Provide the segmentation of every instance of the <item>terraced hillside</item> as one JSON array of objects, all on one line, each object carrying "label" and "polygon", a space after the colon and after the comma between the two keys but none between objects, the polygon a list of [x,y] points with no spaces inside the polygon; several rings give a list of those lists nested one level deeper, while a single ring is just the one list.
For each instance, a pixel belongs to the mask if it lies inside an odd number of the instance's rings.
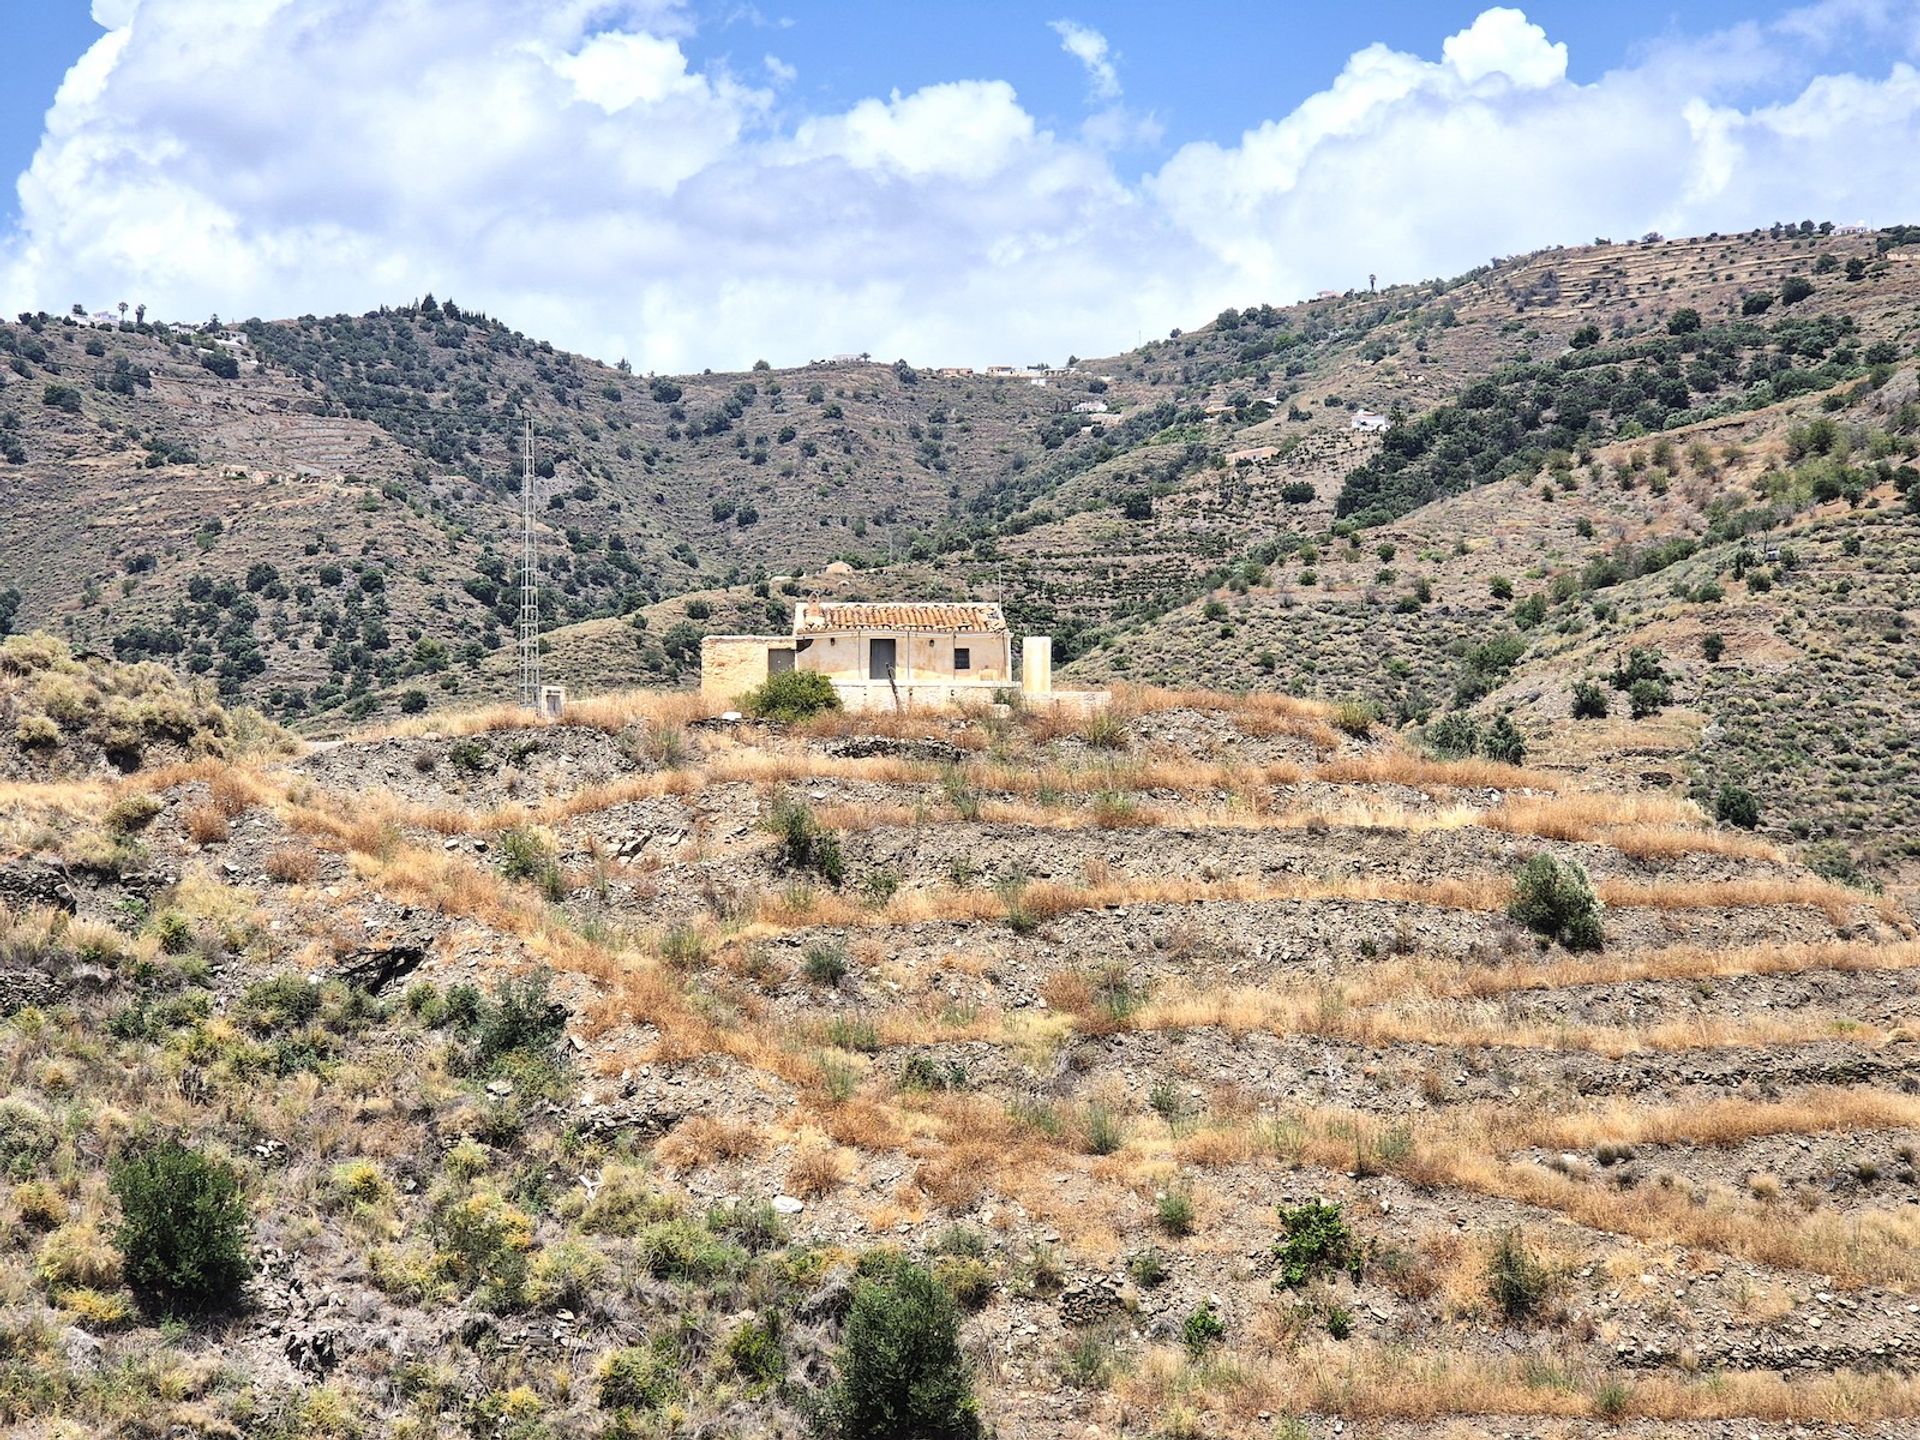
[{"label": "terraced hillside", "polygon": [[[1076,726],[1020,712],[762,728],[709,721],[688,696],[630,694],[579,707],[573,724],[524,729],[508,711],[441,716],[304,753],[10,788],[0,1142],[13,1187],[0,1201],[0,1420],[30,1435],[134,1425],[278,1435],[800,1434],[817,1412],[839,1433],[871,1373],[854,1353],[925,1324],[923,1356],[961,1434],[967,1386],[998,1435],[1903,1435],[1920,1422],[1914,965],[1920,940],[1902,904],[1821,878],[1767,836],[1713,823],[1679,796],[1621,796],[1603,772],[1428,759],[1354,710],[1286,697],[1138,691]],[[123,1164],[174,1137],[239,1180],[250,1275],[237,1301],[168,1324],[126,1231]],[[951,1315],[966,1373],[937,1368]]]},{"label": "terraced hillside", "polygon": [[[669,613],[695,630],[767,624],[781,581],[844,555],[882,592],[897,581],[1002,601],[1020,628],[1052,634],[1067,659],[1199,598],[1249,559],[1268,565],[1324,544],[1329,524],[1386,521],[1485,481],[1534,475],[1564,454],[1822,394],[1912,356],[1919,295],[1910,227],[1847,235],[1808,225],[1745,234],[1561,248],[1497,261],[1466,275],[1278,307],[1260,302],[1126,355],[1075,363],[1044,384],[865,362],[682,377],[645,377],[560,352],[469,309],[429,300],[376,314],[174,329],[142,323],[103,333],[51,315],[0,326],[0,458],[10,489],[0,513],[0,597],[16,592],[17,626],[56,625],[77,645],[187,668],[288,721],[335,727],[392,711],[411,690],[433,700],[484,698],[513,622],[514,484],[521,420],[531,417],[548,482],[543,565],[554,626]],[[684,678],[697,636],[664,623],[608,652],[575,688]],[[1361,406],[1399,422],[1388,437],[1349,428]],[[657,608],[698,592],[707,615]]]}]

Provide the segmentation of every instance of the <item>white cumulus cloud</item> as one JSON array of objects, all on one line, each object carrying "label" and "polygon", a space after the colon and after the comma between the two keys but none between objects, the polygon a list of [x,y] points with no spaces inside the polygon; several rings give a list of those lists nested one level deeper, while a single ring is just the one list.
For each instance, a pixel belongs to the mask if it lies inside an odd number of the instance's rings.
[{"label": "white cumulus cloud", "polygon": [[[929,362],[1026,361],[1111,351],[1234,304],[1288,300],[1324,287],[1452,273],[1502,253],[1605,235],[1726,230],[1803,216],[1884,222],[1920,219],[1920,27],[1915,0],[1825,0],[1780,20],[1689,39],[1667,34],[1620,68],[1576,81],[1567,48],[1517,9],[1498,7],[1416,52],[1365,45],[1322,87],[1230,142],[1184,144],[1145,175],[1119,173],[1117,147],[1158,140],[1114,105],[1068,135],[1051,131],[1003,78],[962,77],[822,110],[791,65],[768,56],[747,78],[693,58],[694,12],[668,0],[278,0],[93,0],[109,31],[67,75],[19,192],[21,221],[0,243],[0,309],[143,302],[164,319],[360,310],[433,290],[570,347],[656,369],[718,368],[856,350]],[[1108,101],[1119,89],[1100,34],[1063,20],[1054,28]],[[1876,56],[1866,69],[1825,60],[1843,52]]]}]

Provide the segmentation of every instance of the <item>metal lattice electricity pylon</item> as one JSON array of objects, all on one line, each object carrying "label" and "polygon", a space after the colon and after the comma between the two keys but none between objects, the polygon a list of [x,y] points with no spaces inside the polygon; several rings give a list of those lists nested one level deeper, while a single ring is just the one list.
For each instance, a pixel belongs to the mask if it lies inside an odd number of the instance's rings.
[{"label": "metal lattice electricity pylon", "polygon": [[521,677],[521,697],[524,704],[537,710],[540,704],[542,683],[539,641],[539,620],[535,529],[536,488],[531,421],[529,416],[524,422],[523,451],[521,598],[518,633]]}]

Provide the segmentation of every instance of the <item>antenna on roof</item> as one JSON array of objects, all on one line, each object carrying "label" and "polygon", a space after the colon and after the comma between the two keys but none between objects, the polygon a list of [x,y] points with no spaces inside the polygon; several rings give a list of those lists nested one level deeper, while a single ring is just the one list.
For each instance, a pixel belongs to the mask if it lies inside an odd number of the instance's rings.
[{"label": "antenna on roof", "polygon": [[524,704],[537,711],[541,702],[541,665],[539,643],[536,548],[534,525],[536,481],[534,466],[531,420],[529,416],[524,419],[523,439],[522,538],[522,581],[518,636],[521,677],[521,698]]}]

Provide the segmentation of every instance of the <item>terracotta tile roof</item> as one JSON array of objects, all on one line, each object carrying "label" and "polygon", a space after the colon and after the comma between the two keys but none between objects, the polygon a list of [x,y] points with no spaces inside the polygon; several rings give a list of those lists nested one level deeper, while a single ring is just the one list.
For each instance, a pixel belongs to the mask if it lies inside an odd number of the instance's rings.
[{"label": "terracotta tile roof", "polygon": [[853,603],[806,602],[796,618],[796,631],[875,630],[998,633],[1008,629],[1000,608],[997,604],[914,603]]}]

